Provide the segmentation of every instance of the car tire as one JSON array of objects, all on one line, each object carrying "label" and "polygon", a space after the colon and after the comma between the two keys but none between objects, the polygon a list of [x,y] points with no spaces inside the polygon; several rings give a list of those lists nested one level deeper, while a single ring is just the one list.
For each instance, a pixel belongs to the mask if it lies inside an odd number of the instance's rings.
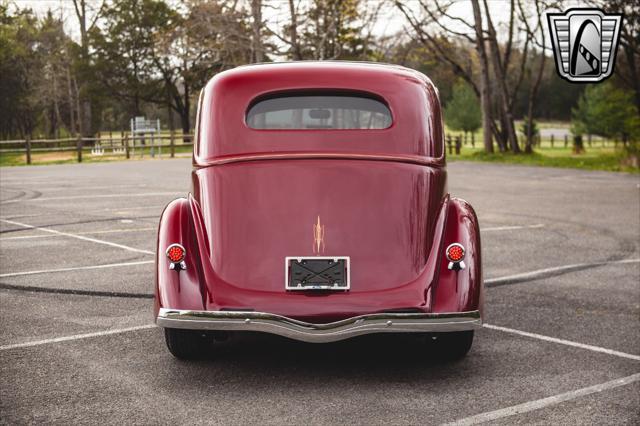
[{"label": "car tire", "polygon": [[474,332],[473,330],[466,331],[442,333],[433,334],[428,341],[435,351],[438,356],[444,359],[452,360],[464,358],[471,348],[473,342]]},{"label": "car tire", "polygon": [[205,335],[201,332],[189,330],[165,328],[165,339],[166,345],[171,354],[178,359],[189,360],[200,358],[203,354],[206,347],[207,340]]}]

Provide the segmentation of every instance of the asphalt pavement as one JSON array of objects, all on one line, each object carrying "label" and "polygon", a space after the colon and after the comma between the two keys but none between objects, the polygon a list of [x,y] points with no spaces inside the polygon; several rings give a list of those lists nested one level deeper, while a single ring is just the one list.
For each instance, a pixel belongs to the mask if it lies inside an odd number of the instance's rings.
[{"label": "asphalt pavement", "polygon": [[160,213],[169,201],[190,191],[190,160],[177,159],[7,168],[0,169],[0,423],[113,424],[440,424],[444,423],[547,424],[640,424],[640,179],[637,175],[459,162],[449,163],[449,191],[469,201],[477,211],[481,225],[486,293],[486,327],[478,332],[471,352],[463,360],[448,362],[429,359],[419,341],[407,336],[368,336],[330,344],[306,344],[272,336],[250,334],[217,344],[204,360],[187,362],[174,359],[166,349],[162,332],[153,325],[151,298],[156,231]]}]

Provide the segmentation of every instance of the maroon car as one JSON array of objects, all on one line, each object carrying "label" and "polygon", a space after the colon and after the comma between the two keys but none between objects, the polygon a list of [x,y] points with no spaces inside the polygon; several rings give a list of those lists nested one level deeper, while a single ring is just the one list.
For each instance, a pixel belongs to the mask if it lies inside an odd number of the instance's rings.
[{"label": "maroon car", "polygon": [[471,347],[474,330],[482,325],[483,293],[479,228],[472,206],[448,195],[442,119],[437,90],[425,75],[401,66],[323,61],[245,66],[216,75],[203,90],[199,99],[191,194],[167,205],[159,224],[155,307],[156,323],[165,329],[166,343],[172,354],[180,359],[196,357],[209,337],[241,331],[266,332],[308,342],[330,342],[370,333],[412,333],[428,337],[431,346],[453,358],[465,355]]}]

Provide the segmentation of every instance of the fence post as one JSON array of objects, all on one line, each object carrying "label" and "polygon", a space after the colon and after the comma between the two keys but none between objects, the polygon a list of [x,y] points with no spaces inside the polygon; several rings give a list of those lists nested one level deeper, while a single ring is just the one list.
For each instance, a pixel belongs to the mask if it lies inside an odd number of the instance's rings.
[{"label": "fence post", "polygon": [[568,136],[566,133],[564,136],[564,148],[567,148],[568,144]]},{"label": "fence post", "polygon": [[170,157],[173,158],[175,157],[175,134],[174,130],[171,130],[170,133]]},{"label": "fence post", "polygon": [[455,141],[455,151],[456,155],[460,155],[461,147],[461,136],[456,136]]},{"label": "fence post", "polygon": [[76,148],[77,152],[77,160],[80,164],[82,161],[82,156],[83,140],[81,134],[78,134],[77,137],[77,144]]},{"label": "fence post", "polygon": [[472,148],[475,148],[475,137],[474,139],[475,132],[472,132],[471,135],[471,142]]},{"label": "fence post", "polygon": [[592,145],[592,135],[590,134],[588,134],[588,144],[590,148]]},{"label": "fence post", "polygon": [[25,142],[26,148],[25,146],[26,152],[26,164],[29,165],[31,164],[31,138],[29,134],[28,135],[27,133]]},{"label": "fence post", "polygon": [[451,135],[447,134],[446,138],[446,142],[448,147],[449,155],[452,155],[453,153],[453,148],[452,144]]},{"label": "fence post", "polygon": [[130,159],[129,140],[128,134],[125,134],[124,137],[124,143],[126,159]]},{"label": "fence post", "polygon": [[551,134],[550,142],[551,144],[551,148],[555,147],[554,146],[554,136],[555,135]]}]

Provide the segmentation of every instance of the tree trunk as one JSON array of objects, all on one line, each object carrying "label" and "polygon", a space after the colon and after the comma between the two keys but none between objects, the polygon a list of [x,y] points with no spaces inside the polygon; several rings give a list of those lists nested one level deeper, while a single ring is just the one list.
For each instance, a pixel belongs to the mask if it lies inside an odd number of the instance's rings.
[{"label": "tree trunk", "polygon": [[[498,147],[499,152],[504,152],[506,151],[506,147],[504,142],[502,133],[501,129],[494,120],[490,123],[491,124],[491,128],[492,134],[495,140]],[[500,112],[502,110],[499,109],[497,114],[501,115]],[[497,120],[501,120],[500,116]]]},{"label": "tree trunk", "polygon": [[80,99],[80,98],[77,81],[75,77],[74,76],[73,81],[76,96],[75,97],[75,105],[78,116],[77,117],[78,133],[82,135],[83,133],[83,122],[81,118]]},{"label": "tree trunk", "polygon": [[70,71],[68,67],[66,71],[67,77],[68,94],[69,114],[70,124],[69,133],[74,134],[77,132],[75,116],[75,109],[74,107],[75,103],[73,99],[73,92]]},{"label": "tree trunk", "polygon": [[289,0],[289,7],[291,18],[290,38],[291,46],[292,58],[295,60],[302,60],[303,58],[301,48],[298,41],[298,36],[297,25],[298,27],[297,18],[297,14],[294,3],[294,0]]},{"label": "tree trunk", "polygon": [[489,73],[488,64],[482,28],[482,17],[479,2],[479,0],[472,0],[473,11],[475,24],[476,40],[476,49],[479,57],[480,71],[480,96],[482,112],[483,133],[485,152],[490,153],[494,152],[492,137],[491,103],[489,95]]},{"label": "tree trunk", "polygon": [[[84,94],[82,102],[82,108],[81,112],[82,114],[83,129],[82,131],[83,137],[93,137],[92,130],[92,109],[90,100],[88,99],[88,95]],[[86,83],[82,85],[85,89],[85,93],[87,87]]]},{"label": "tree trunk", "polygon": [[261,37],[262,15],[262,0],[251,0],[252,24],[252,42],[251,46],[252,52],[252,62],[256,63],[263,62],[264,58],[263,51],[263,47]]},{"label": "tree trunk", "polygon": [[585,152],[582,136],[583,135],[574,135],[573,142],[574,140],[573,147],[573,153],[576,154],[581,154]]},{"label": "tree trunk", "polygon": [[181,125],[183,133],[183,141],[186,142],[190,142],[190,138],[185,135],[188,135],[190,131],[190,122],[189,113],[185,111],[181,111],[183,112],[180,112]]},{"label": "tree trunk", "polygon": [[501,110],[503,118],[503,128],[506,134],[510,149],[514,153],[518,153],[521,151],[519,147],[515,130],[513,115],[509,105],[509,101],[508,90],[506,84],[506,77],[504,73],[503,65],[501,64],[500,53],[498,45],[496,32],[491,19],[487,1],[483,0],[488,23],[490,49],[495,78],[497,85],[499,101],[499,106]]},{"label": "tree trunk", "polygon": [[[533,113],[535,102],[544,71],[546,60],[546,56],[543,50],[541,53],[541,58],[535,82],[531,87],[529,92],[527,114],[526,120],[528,125],[527,129],[525,153],[530,154],[533,152],[532,145],[533,145],[532,136]],[[537,17],[538,28],[540,29],[541,43],[544,47],[545,43],[545,31],[541,21],[542,21],[542,11],[540,6],[540,2],[537,0],[535,2]],[[552,148],[553,146],[553,138],[552,140]]]},{"label": "tree trunk", "polygon": [[167,90],[167,118],[170,131],[173,132],[175,131],[175,126],[173,114],[173,110],[171,101],[171,97],[169,91]]},{"label": "tree trunk", "polygon": [[[189,87],[187,83],[186,79],[183,79],[184,92],[183,97],[183,112],[181,117],[181,121],[183,132],[183,134],[189,134],[191,129],[190,122],[190,94]],[[187,68],[187,64],[185,61],[184,66],[185,73],[184,71],[183,75],[187,74],[186,73]],[[192,138],[187,138],[191,141],[192,141]]]},{"label": "tree trunk", "polygon": [[92,137],[91,121],[91,103],[88,92],[89,90],[88,79],[89,69],[89,47],[87,21],[86,0],[73,0],[73,2],[80,29],[81,55],[81,67],[82,75],[80,89],[77,95],[81,100],[81,108],[78,108],[80,125],[80,131],[84,137]]}]

